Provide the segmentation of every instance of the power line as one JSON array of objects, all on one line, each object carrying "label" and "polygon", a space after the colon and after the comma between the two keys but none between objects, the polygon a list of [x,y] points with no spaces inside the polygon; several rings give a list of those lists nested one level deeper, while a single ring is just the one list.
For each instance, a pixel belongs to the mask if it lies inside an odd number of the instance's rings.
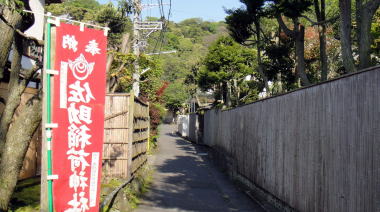
[{"label": "power line", "polygon": [[[166,26],[163,21],[165,20],[164,8],[162,0],[157,0],[158,5],[150,4],[144,4],[146,5],[141,4],[141,0],[133,0],[136,9],[134,10],[133,25],[134,42],[133,43],[133,53],[138,57],[147,45],[147,41],[146,41],[152,32],[159,30],[161,29],[159,39],[157,40],[156,47],[158,42],[160,44],[160,50],[162,46],[164,26],[165,28]],[[158,6],[161,14],[161,21],[144,21],[142,15],[142,10],[147,8],[150,9],[155,6]],[[135,96],[139,96],[140,90],[140,80],[142,72],[141,71],[137,59],[134,64],[133,83],[133,89]]]}]

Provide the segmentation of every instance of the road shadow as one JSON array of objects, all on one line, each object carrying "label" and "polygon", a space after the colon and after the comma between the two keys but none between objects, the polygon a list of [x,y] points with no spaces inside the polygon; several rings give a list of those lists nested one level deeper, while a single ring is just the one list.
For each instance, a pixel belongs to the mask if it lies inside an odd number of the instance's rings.
[{"label": "road shadow", "polygon": [[207,147],[196,145],[179,137],[165,134],[173,138],[169,141],[164,142],[175,142],[176,149],[180,150],[178,155],[172,157],[168,157],[155,167],[156,172],[154,176],[154,184],[144,198],[144,206],[171,209],[190,211],[253,211],[251,210],[244,210],[244,206],[239,205],[237,206],[231,203],[228,197],[221,192],[214,176],[214,168],[207,158]]}]

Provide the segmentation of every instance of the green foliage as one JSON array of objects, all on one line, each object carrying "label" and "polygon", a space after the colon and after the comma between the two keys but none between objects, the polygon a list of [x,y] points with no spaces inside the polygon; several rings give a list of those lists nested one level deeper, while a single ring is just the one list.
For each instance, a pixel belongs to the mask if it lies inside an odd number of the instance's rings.
[{"label": "green foliage", "polygon": [[[231,100],[233,105],[237,105],[257,98],[262,83],[258,74],[255,70],[255,51],[252,49],[246,48],[238,44],[230,37],[222,37],[209,47],[209,51],[204,60],[203,65],[197,73],[197,80],[200,87],[205,90],[212,89],[215,93],[216,100],[222,100],[227,106]],[[251,80],[246,79],[247,76],[251,76]]]},{"label": "green foliage", "polygon": [[234,10],[229,10],[227,11],[229,15],[226,18],[227,27],[230,32],[230,34],[235,40],[236,41],[240,43],[243,43],[252,36],[253,32],[252,28],[251,27],[253,20],[253,16],[246,10],[241,9],[238,9]]},{"label": "green foliage", "polygon": [[138,57],[131,53],[125,54],[118,52],[113,51],[109,53],[111,53],[115,56],[109,73],[109,77],[116,77],[118,81],[119,85],[118,92],[129,92],[132,88],[132,75],[134,71],[134,62],[137,61],[140,67],[140,73],[144,70],[149,69],[141,77],[142,82],[140,86],[141,91],[141,95],[148,99],[150,101],[154,101],[156,98],[156,92],[161,85],[161,83],[159,79],[162,73],[162,71],[160,63],[157,59],[143,54]]},{"label": "green foliage", "polygon": [[131,89],[132,79],[132,75],[134,68],[133,64],[137,59],[135,55],[131,53],[125,54],[118,52],[111,51],[109,54],[114,54],[114,60],[111,67],[110,71],[107,73],[109,78],[115,78],[118,80],[119,86],[119,91],[128,91]]},{"label": "green foliage", "polygon": [[16,211],[14,212],[23,211],[37,211],[39,210],[40,200],[40,179],[38,178],[31,178],[29,179],[20,181],[17,185],[16,187],[10,203],[10,211]]},{"label": "green foliage", "polygon": [[101,7],[99,3],[95,0],[75,0],[71,1],[66,1],[62,3],[57,3],[46,6],[46,10],[50,12],[54,15],[68,15],[72,20],[87,21],[94,20],[94,16],[95,17],[97,12]]},{"label": "green foliage", "polygon": [[204,62],[205,68],[199,72],[200,76],[199,80],[200,86],[204,89],[210,89],[214,85],[234,79],[239,79],[253,73],[252,69],[253,59],[254,52],[250,49],[245,48],[236,43],[232,38],[228,37],[221,37],[209,48],[209,52],[205,58]]},{"label": "green foliage", "polygon": [[152,57],[145,55],[140,55],[139,61],[140,69],[142,70],[146,69],[150,69],[142,75],[141,78],[142,82],[140,84],[141,95],[148,99],[151,102],[158,102],[159,100],[157,96],[157,92],[160,88],[162,85],[161,77],[163,73],[161,62],[158,58]]},{"label": "green foliage", "polygon": [[377,63],[380,63],[380,10],[379,10],[375,13],[374,20],[374,21],[371,28],[371,34],[373,39],[374,39],[372,47],[373,51],[375,54],[377,58],[374,59],[377,60]]},{"label": "green foliage", "polygon": [[279,81],[284,84],[284,91],[291,90],[297,88],[296,81],[296,76],[293,71],[294,67],[294,62],[292,58],[291,59],[292,49],[293,43],[287,40],[283,40],[283,41],[277,44],[275,43],[271,43],[265,47],[265,53],[267,57],[264,63],[266,70],[267,75],[270,80],[275,82]]},{"label": "green foliage", "polygon": [[[162,54],[154,57],[159,62],[162,69],[162,73],[159,78],[152,83],[162,86],[166,83],[170,85],[164,89],[164,95],[160,103],[173,110],[178,110],[190,97],[196,90],[196,84],[195,77],[192,72],[202,59],[207,53],[207,46],[216,39],[218,34],[224,33],[225,25],[219,22],[212,22],[204,21],[195,17],[178,23],[168,22],[164,34],[157,32],[152,34],[149,40],[150,45],[149,46],[147,52],[155,52],[176,50],[176,53],[172,54]],[[190,75],[194,80],[186,80]]]},{"label": "green foliage", "polygon": [[20,11],[25,8],[24,7],[25,5],[23,0],[0,0],[0,5],[5,5],[10,8],[13,9],[17,9],[15,10]]},{"label": "green foliage", "polygon": [[126,5],[120,5],[118,9],[112,4],[101,5],[95,0],[74,0],[70,1],[65,1],[62,3],[51,4],[46,6],[46,10],[57,16],[66,15],[71,19],[81,21],[97,24],[103,26],[107,26],[111,29],[108,38],[108,42],[110,47],[114,49],[120,45],[120,41],[122,36],[125,32],[131,31],[132,25],[131,21],[126,15],[126,10],[120,8],[126,7]]},{"label": "green foliage", "polygon": [[285,15],[286,17],[293,18],[297,18],[301,17],[304,13],[310,11],[311,8],[310,8],[314,1],[310,0],[275,0],[273,1],[269,1],[274,3],[270,9],[272,9],[274,13],[279,13]]},{"label": "green foliage", "polygon": [[180,81],[176,81],[176,82],[169,84],[168,88],[165,91],[163,98],[165,102],[167,108],[174,112],[179,111],[179,109],[184,105],[182,104],[189,98],[189,96],[186,89]]},{"label": "green foliage", "polygon": [[219,24],[206,21],[201,20],[203,19],[197,18],[190,18],[192,19],[187,19],[183,21],[178,24],[178,27],[181,28],[181,34],[186,38],[191,38],[193,42],[201,42],[200,38],[205,35],[216,32],[217,26]]},{"label": "green foliage", "polygon": [[150,109],[149,113],[150,117],[151,133],[151,138],[153,142],[155,138],[158,138],[158,127],[166,113],[166,110],[163,104],[155,102],[154,102],[150,104]]},{"label": "green foliage", "polygon": [[124,15],[124,13],[116,8],[111,4],[106,4],[108,5],[103,5],[97,12],[96,10],[96,14],[93,20],[94,20],[99,24],[104,26],[108,26],[110,28],[110,32],[108,38],[109,45],[113,47],[118,47],[120,44],[121,39],[122,35],[126,32],[131,32],[132,30],[132,23],[130,19]]}]

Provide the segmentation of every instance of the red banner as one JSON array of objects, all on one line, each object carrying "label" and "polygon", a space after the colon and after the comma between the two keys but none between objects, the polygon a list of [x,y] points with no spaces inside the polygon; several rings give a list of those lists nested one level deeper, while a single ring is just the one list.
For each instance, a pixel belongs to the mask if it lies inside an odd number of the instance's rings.
[{"label": "red banner", "polygon": [[105,80],[107,38],[102,31],[87,28],[81,29],[77,26],[62,23],[56,29],[55,70],[59,70],[59,75],[54,76],[53,117],[53,123],[58,123],[58,128],[53,129],[53,174],[59,177],[53,181],[54,210],[58,212],[71,212],[98,211],[101,173],[101,164],[104,124]]}]

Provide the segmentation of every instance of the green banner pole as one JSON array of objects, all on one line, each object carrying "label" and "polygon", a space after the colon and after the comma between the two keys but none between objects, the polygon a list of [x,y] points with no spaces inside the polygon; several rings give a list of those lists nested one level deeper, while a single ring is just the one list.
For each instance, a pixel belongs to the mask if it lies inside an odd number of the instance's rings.
[{"label": "green banner pole", "polygon": [[[47,118],[46,123],[49,124],[51,123],[51,74],[47,73],[46,72],[46,77],[47,95],[46,102],[47,114]],[[49,147],[47,150],[47,176],[51,176],[52,174],[52,152],[50,147],[53,145],[51,145],[52,137],[51,128],[46,128],[47,134],[47,146]],[[50,70],[51,68],[51,24],[47,22],[47,41],[46,45],[47,45],[46,51],[47,56],[46,65],[46,70]],[[52,179],[48,179],[48,206],[49,212],[53,212],[54,211],[53,206],[53,196]]]}]

